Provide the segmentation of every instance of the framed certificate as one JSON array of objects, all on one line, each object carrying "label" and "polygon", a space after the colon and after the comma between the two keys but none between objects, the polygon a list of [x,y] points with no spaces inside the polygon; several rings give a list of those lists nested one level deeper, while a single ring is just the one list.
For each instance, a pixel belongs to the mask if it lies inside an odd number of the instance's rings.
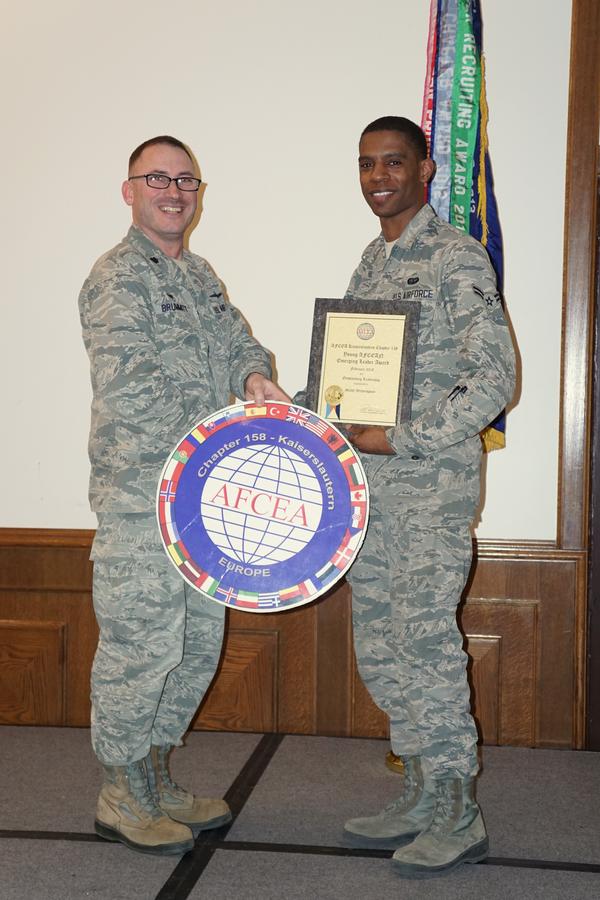
[{"label": "framed certificate", "polygon": [[336,423],[390,426],[410,418],[420,303],[416,301],[339,299],[316,298],[315,303],[306,405],[326,420]]}]

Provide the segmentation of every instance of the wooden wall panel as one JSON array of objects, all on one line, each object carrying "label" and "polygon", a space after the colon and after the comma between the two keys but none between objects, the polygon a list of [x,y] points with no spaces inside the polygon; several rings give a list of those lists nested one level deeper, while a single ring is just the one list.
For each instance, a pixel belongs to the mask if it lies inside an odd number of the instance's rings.
[{"label": "wooden wall panel", "polygon": [[194,721],[192,728],[210,730],[278,732],[278,632],[228,628],[224,652],[213,686]]},{"label": "wooden wall panel", "polygon": [[472,634],[468,640],[469,668],[469,677],[472,690],[472,706],[481,742],[496,745],[500,743],[500,715],[502,686],[501,669],[502,637],[498,635],[477,636]]},{"label": "wooden wall panel", "polygon": [[[315,717],[316,689],[315,656],[317,606],[306,608],[293,609],[276,613],[255,614],[231,610],[228,614],[228,628],[233,634],[243,632],[248,633],[270,631],[277,636],[278,658],[277,685],[277,706],[274,730],[290,733],[313,733]],[[223,663],[224,667],[234,651],[227,638]]]},{"label": "wooden wall panel", "polygon": [[[45,699],[46,716],[31,723],[82,726],[89,724],[90,709],[89,692],[89,676],[98,633],[91,603],[92,564],[88,561],[94,532],[89,530],[0,529],[0,619],[19,623],[39,633],[40,623],[61,623],[64,651],[61,664],[62,708],[58,709],[51,696]],[[32,710],[37,702],[32,699],[26,702]],[[46,692],[51,695],[55,691],[49,684]]]},{"label": "wooden wall panel", "polygon": [[379,737],[383,738],[389,736],[389,718],[375,704],[360,677],[355,662],[354,667],[352,686],[353,713],[352,718],[352,735],[359,737]]},{"label": "wooden wall panel", "polygon": [[[504,604],[505,608],[536,604],[535,636],[531,649],[534,654],[536,691],[533,740],[532,746],[582,747],[584,738],[585,676],[584,642],[585,630],[585,578],[586,556],[584,552],[558,550],[549,545],[524,545],[516,548],[504,543],[481,546],[463,612],[463,626],[469,634],[472,628],[468,613],[472,600],[487,598]],[[511,704],[517,704],[520,698],[512,697]],[[512,641],[517,636],[512,628]],[[523,656],[520,666],[526,665]]]},{"label": "wooden wall panel", "polygon": [[[61,657],[62,712],[50,720],[36,723],[41,724],[84,726],[89,724],[90,709],[89,690],[90,671],[97,640],[98,631],[92,609],[90,584],[86,592],[50,591],[25,591],[5,590],[0,585],[0,618],[5,622],[18,623],[23,635],[29,628],[34,642],[40,637],[42,624],[51,630],[59,624],[62,631],[64,650]],[[48,698],[47,709],[54,709],[54,702]],[[46,690],[50,694],[55,689],[47,683]],[[2,672],[3,665],[0,661],[0,681],[3,677]],[[2,556],[0,552],[0,571],[2,567]],[[1,635],[0,644],[4,641],[5,635]],[[8,673],[4,667],[4,677]]]},{"label": "wooden wall panel", "polygon": [[468,599],[461,612],[462,627],[467,636],[467,651],[471,657],[470,669],[474,711],[484,742],[522,746],[535,746],[537,606],[535,602],[512,602],[491,599]]},{"label": "wooden wall panel", "polygon": [[[534,746],[581,747],[584,704],[582,651],[585,628],[585,553],[561,551],[548,544],[481,543],[461,616],[468,650],[476,716],[485,742]],[[221,666],[195,721],[195,728],[249,731],[387,737],[388,718],[376,708],[357,673],[353,650],[350,588],[344,583],[311,605],[279,613],[251,614],[230,609]],[[0,658],[0,677],[7,699],[0,707],[0,722],[83,725],[89,723],[89,674],[98,634],[91,605],[91,566],[88,559],[92,533],[0,531],[0,618],[5,626],[0,638],[8,648]],[[23,674],[28,665],[36,675]],[[40,684],[48,696],[39,695]]]},{"label": "wooden wall panel", "polygon": [[22,724],[65,725],[65,625],[60,622],[25,620],[0,620],[0,724]]},{"label": "wooden wall panel", "polygon": [[317,638],[316,679],[319,689],[316,695],[316,716],[314,729],[317,734],[346,736],[353,734],[353,709],[354,703],[353,690],[355,667],[352,638],[351,594],[349,586],[344,580],[341,585],[328,595],[316,608],[317,615],[316,630]]}]

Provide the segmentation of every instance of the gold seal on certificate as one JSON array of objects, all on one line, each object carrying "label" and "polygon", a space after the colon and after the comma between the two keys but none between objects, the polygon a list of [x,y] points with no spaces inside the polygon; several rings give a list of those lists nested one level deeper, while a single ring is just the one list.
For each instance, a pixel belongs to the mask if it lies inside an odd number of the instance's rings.
[{"label": "gold seal on certificate", "polygon": [[333,406],[339,404],[342,398],[343,394],[342,388],[337,385],[332,385],[325,390],[325,398],[328,403]]},{"label": "gold seal on certificate", "polygon": [[318,298],[315,305],[306,405],[325,419],[333,422],[389,426],[410,417],[417,332],[420,307],[419,302],[394,300],[337,300]]}]

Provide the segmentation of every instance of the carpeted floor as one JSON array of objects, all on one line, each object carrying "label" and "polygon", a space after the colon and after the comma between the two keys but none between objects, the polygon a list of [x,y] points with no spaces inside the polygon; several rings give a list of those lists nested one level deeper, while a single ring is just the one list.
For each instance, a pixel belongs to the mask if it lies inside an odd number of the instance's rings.
[{"label": "carpeted floor", "polygon": [[232,825],[200,836],[193,851],[180,859],[145,856],[97,838],[93,830],[94,808],[102,774],[90,748],[88,729],[0,727],[0,751],[2,762],[0,818],[0,900],[197,900],[295,898],[321,900],[401,898],[559,900],[600,897],[600,754],[562,751],[485,747],[478,793],[490,837],[490,857],[482,864],[462,867],[445,877],[425,880],[401,879],[391,867],[389,850],[344,848],[342,823],[351,816],[378,811],[394,795],[399,777],[384,766],[387,743],[373,740],[251,734],[191,733],[185,747],[173,754],[172,767],[176,779],[197,792],[227,797],[235,816]]}]

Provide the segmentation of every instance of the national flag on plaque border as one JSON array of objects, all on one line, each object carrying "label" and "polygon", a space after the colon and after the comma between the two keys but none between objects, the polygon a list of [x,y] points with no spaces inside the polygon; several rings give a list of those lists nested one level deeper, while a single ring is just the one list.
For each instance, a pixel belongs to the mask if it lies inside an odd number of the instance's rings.
[{"label": "national flag on plaque border", "polygon": [[352,564],[365,536],[368,519],[368,490],[364,470],[354,449],[331,423],[300,406],[280,403],[256,404],[248,403],[227,407],[195,425],[178,443],[165,464],[157,489],[157,522],[167,556],[185,580],[199,592],[226,606],[250,612],[274,612],[309,603],[330,589]]},{"label": "national flag on plaque border", "polygon": [[[482,24],[480,0],[431,0],[426,74],[422,118],[422,127],[428,141],[431,156],[436,164],[436,174],[428,188],[428,201],[439,216],[461,230],[474,236],[486,247],[495,271],[500,292],[503,288],[503,246],[494,191],[487,132],[488,114],[485,85],[485,66],[482,48]],[[505,446],[505,415],[504,411],[481,435],[485,450],[499,449]]]}]

